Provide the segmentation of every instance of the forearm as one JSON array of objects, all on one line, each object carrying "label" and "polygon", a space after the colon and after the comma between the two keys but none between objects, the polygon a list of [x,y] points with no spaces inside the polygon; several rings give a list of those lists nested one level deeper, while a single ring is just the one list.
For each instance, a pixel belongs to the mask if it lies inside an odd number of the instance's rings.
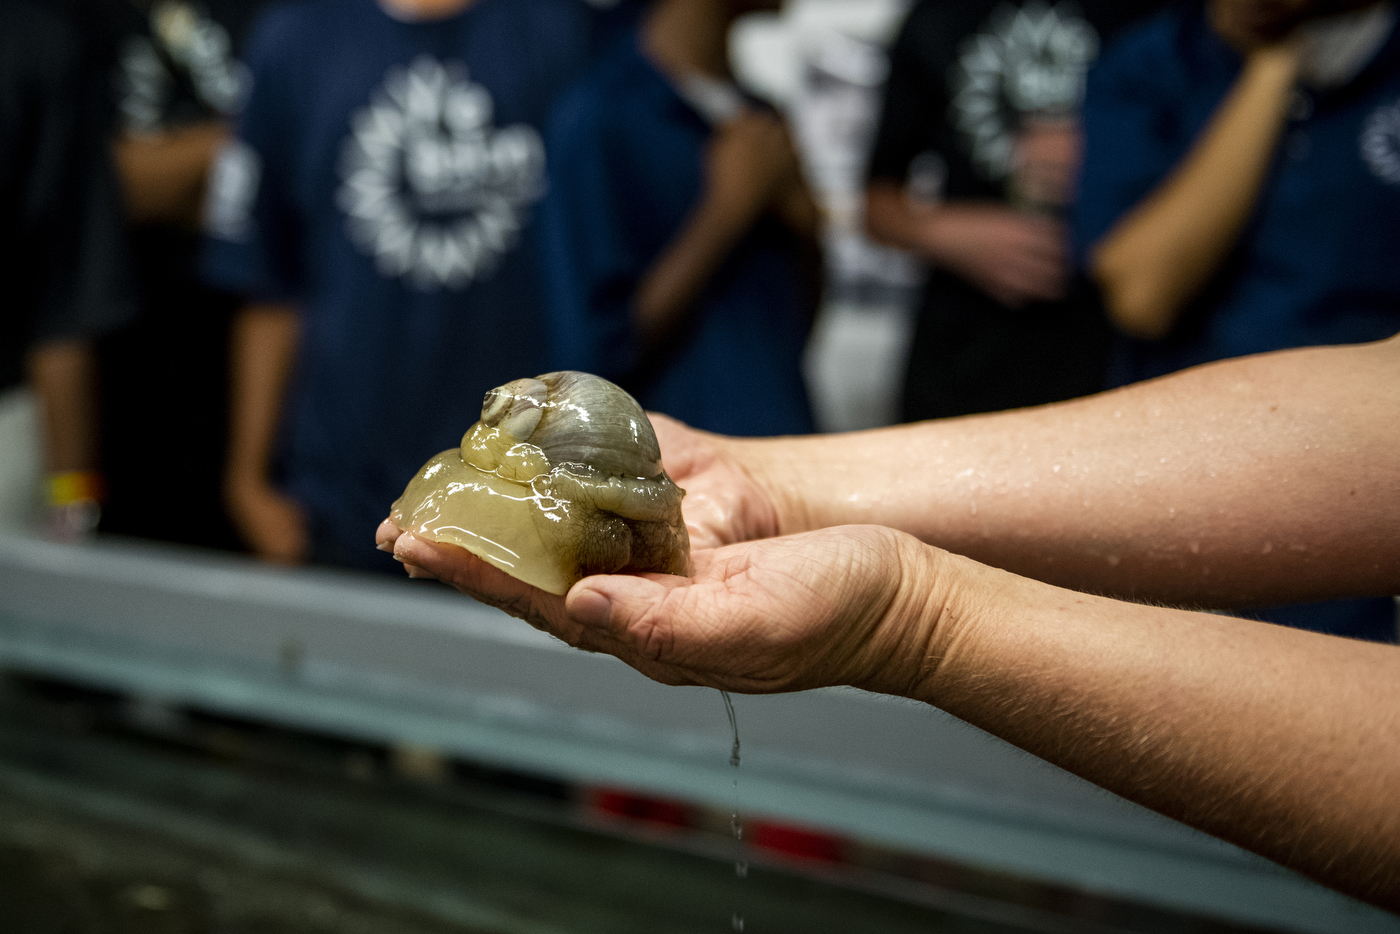
[{"label": "forearm", "polygon": [[903,187],[889,181],[873,181],[867,186],[865,198],[865,222],[867,232],[875,242],[913,253],[936,266],[946,260],[944,247],[946,238],[940,229],[940,223],[947,210],[941,203],[921,202],[910,198]]},{"label": "forearm", "polygon": [[129,215],[139,223],[179,223],[192,226],[197,225],[208,170],[216,153],[226,136],[226,130],[222,123],[203,123],[192,126],[149,135],[124,134],[115,142],[114,153]]},{"label": "forearm", "polygon": [[1336,888],[1394,909],[1400,906],[1400,650],[1237,619],[1126,603],[1054,588],[927,548],[917,585],[940,596],[928,603],[925,625],[935,627],[923,680],[911,694],[1124,797],[1273,859]]},{"label": "forearm", "polygon": [[27,360],[29,382],[40,404],[46,468],[50,474],[91,470],[97,468],[97,435],[95,369],[91,346],[87,341],[71,340],[41,344],[30,351]]},{"label": "forearm", "polygon": [[707,198],[702,201],[685,225],[652,266],[639,284],[633,305],[634,320],[644,347],[653,347],[663,339],[691,307],[707,283],[756,220],[752,212],[736,210]]},{"label": "forearm", "polygon": [[230,485],[266,483],[287,386],[298,346],[300,319],[291,305],[250,305],[235,317],[231,337],[231,406],[227,478]]},{"label": "forearm", "polygon": [[1258,50],[1248,57],[1242,74],[1186,158],[1161,185],[1112,229],[1092,251],[1092,272],[1102,287],[1108,312],[1120,329],[1133,337],[1160,338],[1169,331],[1183,307],[1203,287],[1233,247],[1256,202],[1285,121],[1298,66],[1298,50],[1290,44]]},{"label": "forearm", "polygon": [[1400,435],[1400,337],[1377,344],[1293,351],[1232,360],[1073,402],[993,415],[923,423],[849,435],[723,442],[775,501],[779,533],[863,522],[897,528],[950,550],[1051,583],[1133,598],[1228,606],[1400,591],[1400,565],[1394,558],[1400,533],[1400,485],[1393,440]]},{"label": "forearm", "polygon": [[877,180],[868,184],[865,195],[865,223],[867,232],[872,239],[880,243],[900,249],[918,251],[921,240],[921,232],[930,212],[936,210],[935,206],[914,204],[907,196],[903,188],[891,181]]}]

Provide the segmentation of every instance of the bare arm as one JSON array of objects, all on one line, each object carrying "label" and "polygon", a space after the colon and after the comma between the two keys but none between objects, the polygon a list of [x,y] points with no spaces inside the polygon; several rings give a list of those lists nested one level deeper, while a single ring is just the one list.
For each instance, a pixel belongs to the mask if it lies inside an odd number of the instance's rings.
[{"label": "bare arm", "polygon": [[802,186],[790,140],[780,120],[769,114],[750,111],[718,129],[707,154],[706,192],[685,225],[658,258],[639,284],[632,309],[644,348],[658,344],[683,317],[728,255],[767,210],[778,207],[791,223],[803,223],[804,209],[812,205],[804,190],[794,193],[794,186]]},{"label": "bare arm", "polygon": [[946,555],[924,554],[921,587],[940,598],[926,676],[912,694],[1131,800],[1252,850],[1322,882],[1392,910],[1400,908],[1400,649],[1225,617],[1128,604],[1054,588]]},{"label": "bare arm", "polygon": [[1184,160],[1163,183],[1130,212],[1092,249],[1091,270],[1102,288],[1107,308],[1116,325],[1127,335],[1151,339],[1166,336],[1187,303],[1203,287],[1229,253],[1252,212],[1283,127],[1299,64],[1298,44],[1286,43],[1259,48],[1248,55],[1242,74]]},{"label": "bare arm", "polygon": [[269,472],[299,338],[299,318],[294,307],[282,305],[252,305],[236,316],[231,337],[231,400],[229,449],[225,485],[225,500],[236,528],[254,553],[264,559],[282,563],[296,563],[305,559],[309,544],[304,520],[297,505],[274,488]]},{"label": "bare arm", "polygon": [[27,360],[29,382],[40,404],[46,468],[50,474],[94,470],[97,466],[97,436],[95,402],[95,365],[90,343],[80,340],[64,340],[42,344],[30,350]]},{"label": "bare arm", "polygon": [[209,122],[153,134],[123,134],[114,144],[114,153],[129,215],[137,223],[174,223],[194,228],[198,224],[208,170],[219,147],[227,136],[227,128],[220,122]]},{"label": "bare arm", "polygon": [[417,576],[436,576],[582,648],[611,653],[658,682],[764,694],[844,684],[925,701],[1140,804],[1231,841],[1352,895],[1392,909],[1400,908],[1400,649],[1233,618],[1128,603],[1068,591],[978,564],[883,527],[845,526],[694,552],[694,575],[596,576],[579,581],[564,598],[531,589],[454,545],[437,544],[384,525],[378,539]]},{"label": "bare arm", "polygon": [[909,198],[903,188],[888,182],[874,181],[866,189],[866,225],[871,236],[879,242],[913,252],[936,267],[947,268],[1005,305],[1016,308],[1033,300],[1056,300],[1064,295],[1068,265],[1068,253],[1063,226],[1048,217],[1023,213],[1002,205],[961,202],[923,203]]},{"label": "bare arm", "polygon": [[1394,558],[1400,535],[1400,342],[1400,336],[1375,344],[1298,350],[1225,361],[1082,400],[1008,413],[931,422],[845,435],[759,440],[722,439],[659,425],[669,470],[689,491],[686,516],[715,529],[718,542],[854,523],[886,525],[995,566],[1067,586],[1141,599],[1227,606],[1400,592],[1400,562]]}]

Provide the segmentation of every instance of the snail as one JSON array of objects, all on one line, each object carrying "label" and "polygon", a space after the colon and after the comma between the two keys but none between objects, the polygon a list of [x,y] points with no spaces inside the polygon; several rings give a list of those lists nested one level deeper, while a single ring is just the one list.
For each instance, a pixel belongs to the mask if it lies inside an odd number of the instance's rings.
[{"label": "snail", "polygon": [[465,433],[460,448],[445,450],[425,464],[392,507],[391,519],[400,529],[438,541],[457,544],[514,577],[550,593],[564,594],[575,581],[591,574],[650,571],[685,575],[689,565],[689,538],[680,512],[683,493],[664,472],[654,431],[640,405],[620,387],[597,376],[572,370],[512,381],[486,393],[480,420]]}]

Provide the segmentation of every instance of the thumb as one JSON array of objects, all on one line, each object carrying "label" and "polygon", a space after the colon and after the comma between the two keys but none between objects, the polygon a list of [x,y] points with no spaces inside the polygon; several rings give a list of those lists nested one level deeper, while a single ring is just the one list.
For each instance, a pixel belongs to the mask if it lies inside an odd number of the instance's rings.
[{"label": "thumb", "polygon": [[582,639],[612,653],[623,647],[655,659],[664,643],[656,638],[663,615],[659,611],[671,588],[657,580],[631,575],[600,575],[587,578],[575,584],[566,597],[565,608],[570,619],[582,628]]}]

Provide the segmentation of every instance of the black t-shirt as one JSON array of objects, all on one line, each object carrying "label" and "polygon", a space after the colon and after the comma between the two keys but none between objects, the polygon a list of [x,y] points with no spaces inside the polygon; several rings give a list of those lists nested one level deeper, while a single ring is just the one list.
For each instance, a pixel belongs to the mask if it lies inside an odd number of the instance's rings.
[{"label": "black t-shirt", "polygon": [[[890,53],[891,69],[868,177],[908,185],[930,197],[1008,203],[1015,140],[1027,115],[1074,117],[1081,103],[1084,74],[1104,41],[1119,29],[1162,5],[1160,0],[1086,0],[1080,3],[1014,5],[1003,0],[923,0],[911,10]],[[911,350],[904,395],[904,418],[908,421],[1035,405],[1091,393],[1102,389],[1110,332],[1091,286],[1079,281],[1066,301],[1035,303],[1011,310],[948,271],[934,270],[926,287]]]},{"label": "black t-shirt", "polygon": [[0,390],[22,382],[24,353],[37,342],[90,336],[119,325],[130,313],[124,286],[119,203],[103,131],[100,79],[85,66],[83,42],[61,12],[23,0],[0,3],[0,279],[8,292],[0,313]]},{"label": "black t-shirt", "polygon": [[[219,490],[227,433],[227,360],[229,324],[241,299],[205,286],[197,273],[203,234],[193,225],[153,222],[128,225],[133,275],[139,307],[136,321],[101,342],[103,464],[109,490],[101,524],[102,531],[218,547],[236,547],[236,538],[226,519]],[[84,0],[102,15],[87,25],[94,44],[106,42],[106,53],[93,56],[107,62],[112,134],[157,134],[233,117],[248,92],[250,77],[239,57],[242,42],[264,0]]]}]

